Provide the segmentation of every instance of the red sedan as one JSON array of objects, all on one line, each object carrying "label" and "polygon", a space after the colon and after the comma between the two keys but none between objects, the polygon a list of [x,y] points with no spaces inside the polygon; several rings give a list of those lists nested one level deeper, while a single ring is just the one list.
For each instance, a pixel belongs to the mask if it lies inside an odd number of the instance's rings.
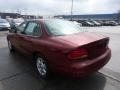
[{"label": "red sedan", "polygon": [[82,28],[77,24],[74,23],[70,21],[55,19],[51,19],[47,20],[34,20],[23,22],[22,24],[17,27],[12,28],[11,32],[8,34],[7,39],[8,41],[8,45],[10,52],[17,50],[25,54],[33,57],[36,62],[36,67],[39,73],[42,78],[47,78],[50,74],[52,72],[57,72],[57,73],[75,77],[78,77],[85,76],[97,71],[105,65],[109,60],[111,56],[111,51],[108,46],[109,41],[109,37],[107,37],[102,35],[98,35],[94,33],[84,32],[83,28]]}]

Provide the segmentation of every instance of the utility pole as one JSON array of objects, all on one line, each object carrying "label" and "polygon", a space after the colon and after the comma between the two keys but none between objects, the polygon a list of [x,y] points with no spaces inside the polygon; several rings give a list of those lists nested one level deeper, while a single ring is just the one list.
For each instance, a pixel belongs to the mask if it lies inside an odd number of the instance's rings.
[{"label": "utility pole", "polygon": [[72,0],[71,9],[71,21],[72,21],[73,9],[73,0]]},{"label": "utility pole", "polygon": [[118,10],[118,16],[117,14],[118,18],[118,22],[120,22],[120,10]]}]

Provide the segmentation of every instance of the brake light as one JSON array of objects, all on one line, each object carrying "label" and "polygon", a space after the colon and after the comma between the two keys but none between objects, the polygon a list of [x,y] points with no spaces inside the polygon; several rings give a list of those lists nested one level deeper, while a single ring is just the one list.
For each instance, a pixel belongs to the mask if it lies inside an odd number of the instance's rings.
[{"label": "brake light", "polygon": [[77,49],[79,50],[72,51],[72,52],[68,54],[68,58],[71,59],[79,59],[86,58],[88,55],[87,51],[84,49]]}]

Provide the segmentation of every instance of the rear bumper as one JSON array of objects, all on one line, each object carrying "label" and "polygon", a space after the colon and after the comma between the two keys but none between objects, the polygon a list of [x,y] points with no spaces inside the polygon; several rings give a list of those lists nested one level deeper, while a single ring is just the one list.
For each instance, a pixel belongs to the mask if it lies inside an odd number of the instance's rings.
[{"label": "rear bumper", "polygon": [[81,62],[77,62],[67,66],[61,66],[63,67],[59,68],[59,72],[66,75],[75,77],[79,77],[86,76],[97,71],[101,68],[110,60],[111,56],[111,50],[109,49],[107,49],[105,53],[98,57],[91,60],[86,60]]}]

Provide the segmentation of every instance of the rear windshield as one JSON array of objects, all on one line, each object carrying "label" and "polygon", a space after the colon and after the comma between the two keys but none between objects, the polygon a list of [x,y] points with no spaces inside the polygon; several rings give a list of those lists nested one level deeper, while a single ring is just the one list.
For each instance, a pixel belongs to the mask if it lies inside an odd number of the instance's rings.
[{"label": "rear windshield", "polygon": [[79,24],[76,24],[70,21],[55,19],[57,20],[47,20],[45,21],[45,25],[50,33],[53,35],[57,36],[60,35],[66,35],[78,33],[83,32],[83,30],[80,26]]}]

